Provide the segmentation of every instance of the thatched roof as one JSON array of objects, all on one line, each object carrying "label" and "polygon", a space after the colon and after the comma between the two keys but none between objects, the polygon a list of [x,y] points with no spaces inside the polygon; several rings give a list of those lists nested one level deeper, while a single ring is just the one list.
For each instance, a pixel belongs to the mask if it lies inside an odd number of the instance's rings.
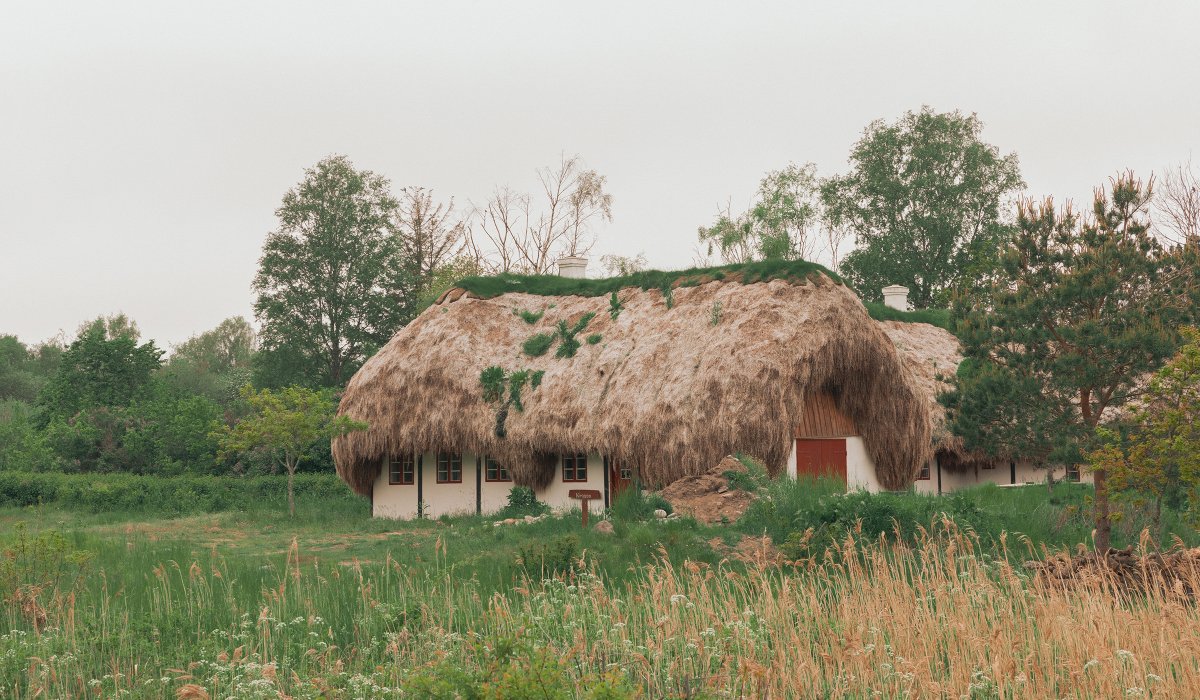
[{"label": "thatched roof", "polygon": [[938,402],[938,395],[952,388],[952,382],[962,358],[958,339],[946,329],[929,324],[894,321],[876,321],[893,342],[902,360],[911,385],[919,392],[926,403],[930,416],[934,447],[942,467],[954,471],[964,471],[991,464],[995,459],[981,453],[966,450],[960,437],[953,435],[948,428],[945,408]]},{"label": "thatched roof", "polygon": [[[516,483],[538,487],[550,482],[556,453],[597,452],[636,464],[643,479],[658,486],[705,470],[729,454],[741,451],[756,455],[775,473],[784,468],[792,436],[807,396],[823,391],[835,394],[839,409],[855,420],[885,488],[903,488],[931,453],[929,404],[912,385],[891,341],[852,291],[818,272],[808,278],[743,284],[736,276],[672,290],[672,308],[659,289],[624,288],[619,293],[623,309],[614,321],[608,313],[609,297],[509,293],[486,299],[458,288],[401,330],[351,378],[338,412],[369,423],[371,429],[334,440],[333,451],[339,473],[358,493],[369,494],[385,455],[417,451],[467,451],[492,455],[511,467]],[[484,402],[479,373],[490,366],[545,371],[540,388],[523,390],[524,410],[508,412],[505,438],[496,437],[496,405]],[[583,343],[575,357],[558,359],[553,350],[536,359],[522,353],[522,343],[536,332],[551,332],[560,318],[573,324],[589,311],[597,314],[578,339],[599,333],[598,344]],[[523,311],[546,313],[532,326],[516,314]]]}]

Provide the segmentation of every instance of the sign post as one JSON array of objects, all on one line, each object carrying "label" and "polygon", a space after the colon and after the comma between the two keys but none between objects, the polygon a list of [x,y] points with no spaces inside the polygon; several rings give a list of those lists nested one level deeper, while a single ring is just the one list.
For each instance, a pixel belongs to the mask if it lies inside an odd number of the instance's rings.
[{"label": "sign post", "polygon": [[602,498],[602,494],[597,490],[574,489],[569,491],[569,498],[581,501],[582,507],[582,525],[585,529],[588,525],[589,511],[589,501]]}]

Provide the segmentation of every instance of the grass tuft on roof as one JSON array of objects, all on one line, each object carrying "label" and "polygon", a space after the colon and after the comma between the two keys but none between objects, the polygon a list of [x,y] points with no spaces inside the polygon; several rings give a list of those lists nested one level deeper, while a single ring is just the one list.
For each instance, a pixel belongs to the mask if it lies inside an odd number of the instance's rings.
[{"label": "grass tuft on roof", "polygon": [[729,275],[739,274],[742,282],[747,284],[778,279],[793,281],[807,280],[817,275],[824,275],[840,284],[842,280],[837,274],[818,264],[806,261],[767,260],[748,263],[670,271],[648,270],[622,276],[597,279],[579,279],[550,275],[521,275],[506,273],[500,275],[467,277],[457,282],[456,286],[485,299],[515,292],[545,296],[576,296],[593,297],[609,295],[624,288],[635,287],[643,289],[696,286],[706,281],[726,279]]}]

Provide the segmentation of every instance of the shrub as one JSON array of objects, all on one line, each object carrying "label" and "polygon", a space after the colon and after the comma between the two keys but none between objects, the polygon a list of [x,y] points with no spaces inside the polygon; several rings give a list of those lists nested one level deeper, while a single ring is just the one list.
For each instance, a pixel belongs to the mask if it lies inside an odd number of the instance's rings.
[{"label": "shrub", "polygon": [[661,509],[669,513],[674,512],[671,504],[658,493],[645,493],[637,484],[633,484],[615,497],[610,508],[610,517],[615,522],[634,522],[652,519],[655,509]]},{"label": "shrub", "polygon": [[714,301],[710,311],[710,324],[714,326],[718,325],[721,322],[723,314],[722,302],[718,301]]},{"label": "shrub", "polygon": [[537,499],[535,492],[531,488],[524,486],[515,486],[508,491],[507,504],[497,515],[503,518],[523,517],[527,515],[537,516],[549,512],[549,507]]},{"label": "shrub", "polygon": [[624,306],[618,296],[617,292],[613,291],[610,298],[609,305],[609,314],[612,320],[616,321],[624,307]]},{"label": "shrub", "polygon": [[602,334],[592,334],[587,336],[586,340],[589,345],[595,345],[601,342],[602,338]]},{"label": "shrub", "polygon": [[555,338],[554,334],[544,333],[539,333],[532,336],[525,341],[522,347],[524,353],[531,357],[538,357],[545,354],[553,343]]},{"label": "shrub", "polygon": [[579,568],[579,538],[575,535],[565,535],[546,541],[532,541],[518,548],[518,557],[527,572],[539,578],[547,576],[555,576],[575,573]]}]

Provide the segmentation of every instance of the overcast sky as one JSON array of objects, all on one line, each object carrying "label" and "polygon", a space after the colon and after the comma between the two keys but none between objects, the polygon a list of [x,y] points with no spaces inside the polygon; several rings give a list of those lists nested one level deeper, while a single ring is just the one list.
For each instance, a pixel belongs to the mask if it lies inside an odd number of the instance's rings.
[{"label": "overcast sky", "polygon": [[745,207],[763,172],[794,162],[815,161],[823,175],[847,170],[846,156],[868,122],[922,107],[975,112],[985,122],[984,139],[1018,156],[1030,194],[1080,199],[1120,168],[1147,173],[1200,154],[1200,2],[831,2],[725,3],[157,2],[9,2],[0,9],[0,330],[34,343],[89,319],[123,310],[165,348],[232,316],[252,314],[251,279],[281,196],[321,157],[338,152],[402,185],[423,185],[460,203],[483,202],[497,183],[531,190],[537,168],[576,153],[609,179],[615,214],[594,252],[645,253],[655,267],[685,267],[691,260],[697,231],[726,200]]}]

